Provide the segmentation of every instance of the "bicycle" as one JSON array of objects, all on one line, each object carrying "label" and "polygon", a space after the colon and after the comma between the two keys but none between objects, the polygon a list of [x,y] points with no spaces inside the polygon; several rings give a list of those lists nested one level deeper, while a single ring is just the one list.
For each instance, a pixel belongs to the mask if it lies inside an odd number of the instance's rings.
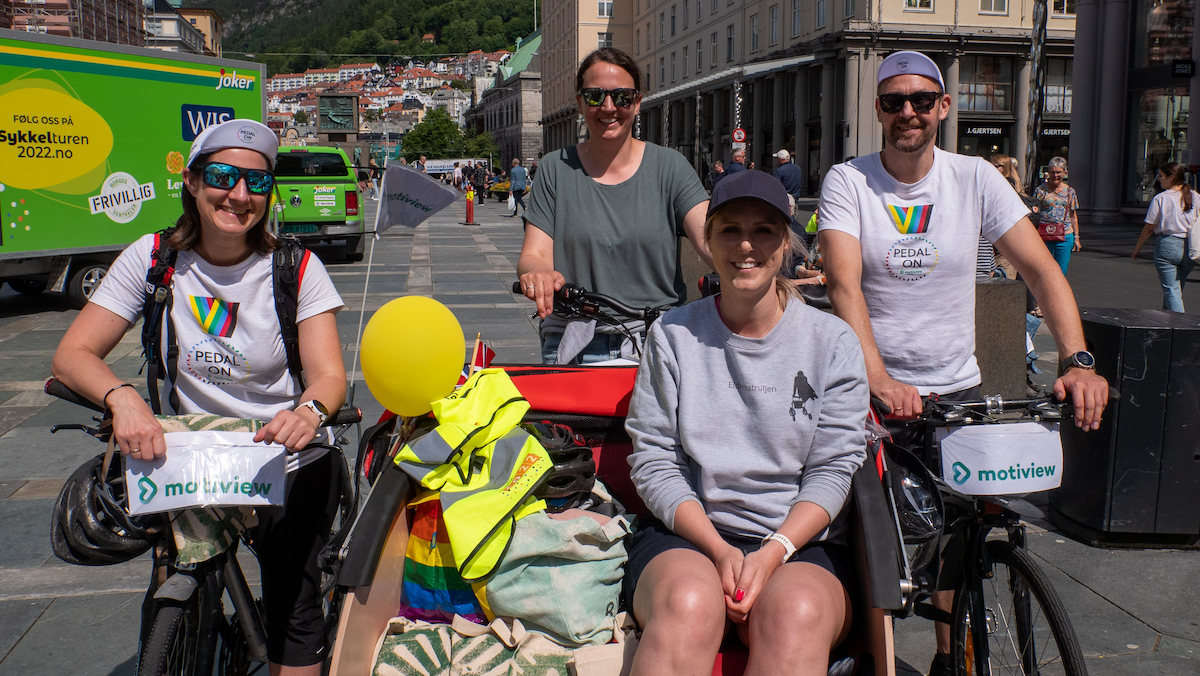
[{"label": "bicycle", "polygon": [[[1044,518],[1037,507],[1014,495],[965,495],[944,482],[937,430],[1025,421],[1056,423],[1064,418],[1064,406],[1051,396],[1007,401],[998,396],[979,401],[947,403],[930,396],[920,417],[908,424],[919,432],[906,449],[920,458],[920,464],[931,471],[924,480],[932,482],[944,526],[943,535],[918,545],[912,559],[926,558],[924,570],[910,568],[912,562],[905,558],[912,582],[901,617],[913,614],[951,626],[951,660],[954,673],[961,676],[1002,674],[1086,676],[1087,670],[1078,640],[1060,596],[1026,547],[1026,527],[1020,518]],[[938,588],[938,580],[948,574],[959,580],[950,614],[925,602]],[[916,471],[898,448],[888,443],[889,472]],[[910,529],[905,540],[911,547],[917,540]],[[875,408],[886,415],[887,407],[875,400]],[[895,494],[898,482],[884,480]],[[963,469],[953,467],[955,482]]]},{"label": "bicycle", "polygon": [[[124,508],[124,474],[118,463],[110,463],[106,456],[101,469],[88,464],[76,471],[92,473],[84,479],[97,484],[97,490],[88,493],[97,511],[85,510],[88,518],[100,517],[108,522],[91,532],[106,533],[105,527],[133,538],[144,537],[153,551],[152,577],[143,603],[136,673],[140,676],[207,676],[215,671],[222,676],[246,676],[258,672],[267,661],[266,634],[262,617],[262,599],[255,599],[236,556],[240,541],[254,552],[249,533],[235,518],[233,529],[228,522],[205,520],[205,524],[222,530],[208,532],[203,544],[215,550],[211,556],[195,564],[180,561],[173,526],[163,518],[133,519]],[[339,545],[357,508],[358,495],[352,484],[339,443],[351,426],[361,421],[361,412],[354,408],[342,408],[326,424],[335,429],[333,444],[316,444],[337,455],[334,463],[339,472],[339,512],[343,523],[322,555],[322,592],[327,638],[336,624],[341,599],[333,586],[339,563],[327,554]],[[52,378],[45,385],[45,393],[103,414],[105,410]],[[95,427],[79,424],[53,426],[51,433],[66,429],[81,430],[104,442],[111,442],[111,418],[92,418],[99,424]],[[227,593],[234,610],[233,618],[225,617],[223,601]],[[71,562],[101,566],[103,561],[82,559]],[[56,554],[65,545],[56,542]]]}]

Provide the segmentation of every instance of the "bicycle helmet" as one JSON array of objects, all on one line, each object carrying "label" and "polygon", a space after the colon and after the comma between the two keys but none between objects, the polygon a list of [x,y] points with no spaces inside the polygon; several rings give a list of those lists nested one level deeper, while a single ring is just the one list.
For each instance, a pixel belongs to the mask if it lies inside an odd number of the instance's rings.
[{"label": "bicycle helmet", "polygon": [[523,428],[542,444],[554,465],[545,473],[533,492],[536,497],[549,500],[571,498],[564,503],[554,505],[560,509],[565,509],[577,503],[591,492],[596,480],[596,466],[591,448],[587,446],[582,436],[575,433],[567,426],[544,422],[523,424]]},{"label": "bicycle helmet", "polygon": [[124,476],[119,462],[111,463],[107,477],[100,477],[104,457],[103,453],[83,463],[67,480],[59,494],[52,517],[51,542],[54,553],[62,560],[79,565],[110,565],[127,561],[137,557],[149,549],[163,518],[158,515],[134,518],[127,513],[123,505],[125,497]]}]

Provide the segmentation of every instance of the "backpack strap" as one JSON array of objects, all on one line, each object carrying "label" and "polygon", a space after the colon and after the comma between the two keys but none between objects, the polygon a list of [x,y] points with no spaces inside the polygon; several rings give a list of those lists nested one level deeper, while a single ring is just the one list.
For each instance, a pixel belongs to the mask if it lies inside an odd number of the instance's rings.
[{"label": "backpack strap", "polygon": [[[147,367],[148,386],[152,410],[157,414],[162,414],[158,385],[165,371],[174,384],[177,371],[178,346],[174,344],[173,325],[169,317],[169,309],[173,302],[171,286],[178,252],[163,243],[164,237],[169,236],[171,229],[155,233],[150,266],[147,273],[143,311],[143,323],[142,336],[143,354]],[[168,322],[168,352],[166,369],[163,363],[161,350],[162,324],[165,315]],[[177,409],[177,396],[173,389],[169,396],[171,405]]]},{"label": "backpack strap", "polygon": [[280,236],[278,240],[278,245],[273,254],[273,280],[275,305],[285,349],[289,370],[297,389],[297,395],[306,389],[303,377],[303,370],[300,357],[297,322],[299,287],[311,254],[294,236]]}]

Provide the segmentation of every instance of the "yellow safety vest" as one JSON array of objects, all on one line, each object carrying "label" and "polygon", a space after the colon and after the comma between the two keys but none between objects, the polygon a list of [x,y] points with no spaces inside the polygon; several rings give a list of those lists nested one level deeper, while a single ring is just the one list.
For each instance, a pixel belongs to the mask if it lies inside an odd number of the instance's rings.
[{"label": "yellow safety vest", "polygon": [[483,581],[495,571],[510,542],[517,519],[545,507],[544,502],[533,497],[532,492],[544,474],[552,467],[552,461],[540,442],[517,426],[530,407],[503,369],[486,369],[476,372],[459,390],[433,403],[433,413],[440,424],[429,433],[405,446],[396,454],[396,464],[427,489],[438,491],[450,546],[461,575],[465,582]]}]

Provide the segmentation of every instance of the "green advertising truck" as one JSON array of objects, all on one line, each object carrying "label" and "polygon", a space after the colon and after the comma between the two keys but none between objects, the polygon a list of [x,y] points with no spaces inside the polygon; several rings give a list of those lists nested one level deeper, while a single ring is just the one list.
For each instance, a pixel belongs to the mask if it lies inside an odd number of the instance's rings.
[{"label": "green advertising truck", "polygon": [[237,117],[263,121],[265,66],[255,63],[203,57],[0,29],[0,279],[24,294],[66,290],[74,306],[81,307],[120,251],[142,235],[172,226],[181,212],[182,172],[192,141],[206,126]]}]

